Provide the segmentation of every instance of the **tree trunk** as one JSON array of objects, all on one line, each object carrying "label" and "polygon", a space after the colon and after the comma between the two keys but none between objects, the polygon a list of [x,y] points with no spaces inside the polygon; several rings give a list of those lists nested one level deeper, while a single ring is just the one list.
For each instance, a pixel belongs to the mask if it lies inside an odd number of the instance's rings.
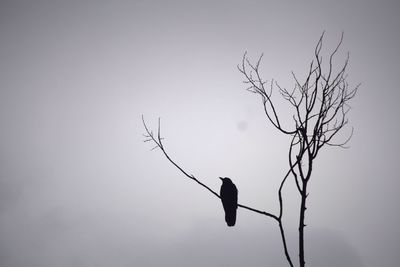
[{"label": "tree trunk", "polygon": [[305,222],[304,224],[305,218],[306,205],[307,193],[307,182],[304,182],[303,190],[301,196],[300,219],[299,217],[299,265],[300,267],[304,267],[305,266],[304,247],[304,232]]}]

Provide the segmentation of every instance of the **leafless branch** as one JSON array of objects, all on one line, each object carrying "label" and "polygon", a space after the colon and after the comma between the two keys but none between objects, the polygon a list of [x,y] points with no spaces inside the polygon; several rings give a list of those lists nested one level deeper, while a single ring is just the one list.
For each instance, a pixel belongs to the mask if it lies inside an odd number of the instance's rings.
[{"label": "leafless branch", "polygon": [[[163,153],[166,158],[182,173],[188,178],[194,181],[204,188],[206,189],[215,196],[220,199],[220,195],[193,175],[188,173],[173,160],[172,159],[166,151],[164,145],[162,141],[163,139],[160,134],[161,130],[160,119],[158,121],[158,127],[157,136],[154,136],[153,132],[148,128],[145,122],[144,117],[142,114],[142,122],[146,132],[147,133],[145,136],[151,138],[149,139],[144,140],[144,142],[153,141],[156,146],[156,148],[159,148]],[[238,204],[238,208],[239,207],[258,213],[272,218],[278,221],[278,217],[274,214],[263,211],[256,209],[250,207],[242,204]]]},{"label": "leafless branch", "polygon": [[[142,114],[142,122],[146,132],[144,142],[152,141],[156,145],[155,148],[159,148],[163,153],[166,158],[182,173],[188,178],[194,181],[204,188],[208,190],[213,195],[220,199],[220,195],[208,186],[202,182],[192,174],[190,174],[177,164],[169,155],[166,150],[162,141],[163,139],[161,136],[161,127],[160,118],[158,121],[158,125],[157,136],[155,136],[151,130],[147,127],[144,118]],[[292,170],[297,164],[296,161],[291,167],[284,177],[281,183],[278,191],[279,207],[279,215],[277,216],[271,213],[259,210],[242,204],[238,204],[237,206],[271,218],[278,222],[279,227],[284,248],[285,255],[291,267],[294,267],[290,257],[287,246],[286,241],[284,229],[282,222],[283,206],[282,192],[284,184]]]}]

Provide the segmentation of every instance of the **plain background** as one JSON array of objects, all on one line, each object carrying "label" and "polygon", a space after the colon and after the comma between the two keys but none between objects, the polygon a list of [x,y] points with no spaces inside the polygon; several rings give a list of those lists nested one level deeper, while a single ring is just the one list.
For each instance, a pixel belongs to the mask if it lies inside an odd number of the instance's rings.
[{"label": "plain background", "polygon": [[[399,1],[10,1],[2,0],[0,7],[0,267],[84,266],[286,266],[277,224],[267,218],[239,208],[237,226],[226,228],[221,202],[178,172],[158,150],[150,151],[151,145],[143,142],[142,113],[152,129],[156,129],[158,116],[162,118],[162,132],[168,152],[181,165],[215,190],[220,188],[219,176],[230,176],[238,188],[240,203],[271,212],[278,210],[277,191],[280,180],[287,170],[288,139],[273,129],[264,116],[260,98],[246,91],[236,67],[246,50],[254,60],[264,51],[262,69],[265,80],[277,79],[282,86],[293,87],[290,70],[303,78],[319,37],[325,29],[324,56],[330,52],[344,30],[344,42],[336,63],[342,63],[346,52],[350,50],[349,85],[363,84],[352,104],[350,123],[355,130],[350,149],[326,148],[320,155],[311,181],[306,233],[306,260],[310,266],[395,267],[400,265],[400,234],[398,161],[399,101]],[[285,222],[293,260],[297,263],[297,235],[298,199],[291,180],[285,188]],[[282,116],[288,115],[289,110],[281,106]]]}]

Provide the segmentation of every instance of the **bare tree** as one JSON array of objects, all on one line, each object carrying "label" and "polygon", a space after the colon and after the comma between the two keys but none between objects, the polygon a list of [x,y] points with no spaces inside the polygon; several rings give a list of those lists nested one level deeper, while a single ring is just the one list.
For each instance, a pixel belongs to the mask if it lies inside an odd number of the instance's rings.
[{"label": "bare tree", "polygon": [[[289,169],[281,181],[278,191],[279,210],[278,214],[274,214],[238,204],[239,207],[264,215],[275,220],[278,224],[281,236],[285,256],[289,266],[294,267],[292,259],[288,250],[282,218],[283,214],[283,202],[282,193],[283,187],[289,176],[293,176],[301,201],[300,206],[298,236],[299,267],[305,267],[304,239],[305,217],[307,207],[308,185],[312,174],[314,162],[322,147],[326,146],[336,146],[345,148],[353,133],[353,128],[346,139],[335,143],[333,138],[348,124],[347,115],[350,109],[348,103],[356,94],[359,84],[351,89],[348,84],[346,70],[349,60],[349,53],[338,71],[334,72],[333,61],[342,43],[343,37],[343,32],[340,39],[334,50],[330,53],[328,62],[323,66],[321,51],[324,34],[319,38],[314,51],[314,58],[310,63],[306,77],[301,82],[292,71],[294,82],[293,90],[288,90],[272,80],[269,84],[261,77],[260,66],[262,54],[255,63],[251,62],[245,53],[238,68],[244,77],[244,82],[247,86],[248,91],[261,96],[264,112],[269,122],[280,132],[291,137],[288,154]],[[142,116],[146,139],[145,142],[151,142],[156,145],[153,149],[158,148],[162,151],[166,158],[188,178],[193,180],[220,199],[219,194],[203,183],[193,175],[188,173],[173,160],[166,151],[161,134],[160,118],[158,122],[158,130],[156,134],[148,128]],[[282,123],[282,119],[276,108],[276,103],[272,98],[273,91],[278,91],[283,98],[292,107],[292,115],[284,120],[292,123],[291,128],[285,128]]]}]

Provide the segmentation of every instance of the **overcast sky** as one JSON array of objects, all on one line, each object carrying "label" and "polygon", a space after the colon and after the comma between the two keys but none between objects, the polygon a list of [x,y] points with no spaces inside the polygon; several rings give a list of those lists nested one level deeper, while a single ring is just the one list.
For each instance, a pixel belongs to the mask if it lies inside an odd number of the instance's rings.
[{"label": "overcast sky", "polygon": [[[349,117],[354,133],[350,149],[326,148],[319,154],[311,182],[309,202],[306,217],[306,260],[309,266],[396,267],[400,265],[399,165],[399,119],[400,5],[398,1],[164,1],[27,1],[1,0],[0,8],[0,267],[126,266],[286,266],[277,224],[266,217],[239,209],[236,227],[228,228],[225,223],[222,206],[218,199],[185,177],[168,162],[158,150],[151,151],[151,144],[143,143],[142,113],[151,128],[156,129],[158,116],[162,118],[162,131],[166,148],[172,157],[188,171],[218,192],[221,183],[217,176],[230,176],[239,189],[239,202],[262,210],[278,212],[277,190],[280,180],[287,170],[288,139],[275,130],[266,120],[259,98],[246,91],[236,67],[245,51],[255,60],[263,51],[262,73],[266,80],[277,79],[283,86],[292,87],[291,70],[303,77],[313,56],[313,50],[320,35],[325,30],[323,56],[328,54],[344,32],[344,43],[335,63],[342,63],[346,52],[350,51],[349,81],[351,86],[361,82],[362,86],[352,105]],[[297,264],[297,243],[298,197],[291,179],[284,191],[286,207],[284,217],[290,250]]]}]

